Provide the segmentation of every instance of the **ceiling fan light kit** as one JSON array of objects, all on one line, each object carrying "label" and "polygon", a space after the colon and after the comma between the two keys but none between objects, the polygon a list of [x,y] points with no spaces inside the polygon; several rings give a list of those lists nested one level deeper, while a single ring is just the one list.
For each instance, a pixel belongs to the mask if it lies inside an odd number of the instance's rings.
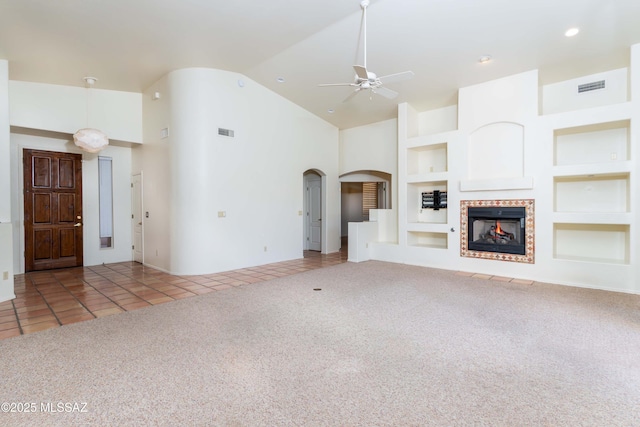
[{"label": "ceiling fan light kit", "polygon": [[370,100],[375,93],[389,99],[392,99],[398,96],[398,92],[396,92],[383,86],[385,84],[393,83],[411,79],[415,74],[411,71],[407,71],[379,77],[373,72],[367,70],[367,16],[366,12],[369,5],[369,0],[363,0],[360,4],[362,9],[363,51],[363,65],[354,65],[355,77],[353,83],[320,84],[321,87],[334,86],[349,86],[355,88],[353,92],[341,102],[347,102],[360,92],[366,90],[370,90]]}]

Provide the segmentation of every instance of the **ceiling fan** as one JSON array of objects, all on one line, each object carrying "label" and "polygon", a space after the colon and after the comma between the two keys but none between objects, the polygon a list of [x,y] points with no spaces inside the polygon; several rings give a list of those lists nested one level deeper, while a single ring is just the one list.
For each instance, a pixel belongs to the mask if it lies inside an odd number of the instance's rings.
[{"label": "ceiling fan", "polygon": [[355,87],[355,90],[346,98],[341,102],[346,102],[365,89],[370,91],[370,99],[374,94],[378,94],[386,98],[391,99],[396,97],[399,93],[382,86],[388,84],[410,79],[415,75],[412,71],[407,71],[379,77],[374,73],[367,70],[367,39],[366,10],[370,3],[370,0],[362,0],[360,4],[363,11],[362,20],[363,18],[363,26],[364,40],[363,44],[364,58],[363,65],[354,65],[353,68],[355,72],[355,78],[353,83],[320,84],[321,87],[334,86],[348,86]]}]

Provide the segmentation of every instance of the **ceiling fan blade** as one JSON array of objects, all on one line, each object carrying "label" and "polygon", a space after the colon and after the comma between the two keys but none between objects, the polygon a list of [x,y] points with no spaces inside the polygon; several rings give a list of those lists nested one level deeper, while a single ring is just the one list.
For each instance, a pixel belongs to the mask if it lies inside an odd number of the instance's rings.
[{"label": "ceiling fan blade", "polygon": [[355,71],[358,78],[367,80],[368,78],[368,74],[365,66],[358,65],[354,65],[353,67]]},{"label": "ceiling fan blade", "polygon": [[335,86],[357,86],[356,84],[352,83],[337,83],[333,84],[321,84],[317,85],[320,87]]},{"label": "ceiling fan blade", "polygon": [[373,92],[382,96],[389,99],[392,99],[398,96],[398,92],[396,92],[387,88],[383,87],[379,87],[374,89],[373,88]]},{"label": "ceiling fan blade", "polygon": [[349,101],[359,93],[361,89],[359,88],[357,88],[348,96],[341,102],[344,103],[345,103]]},{"label": "ceiling fan blade", "polygon": [[406,72],[397,73],[379,77],[379,80],[384,84],[394,83],[397,82],[407,80],[413,78],[415,74],[411,71],[404,71]]}]

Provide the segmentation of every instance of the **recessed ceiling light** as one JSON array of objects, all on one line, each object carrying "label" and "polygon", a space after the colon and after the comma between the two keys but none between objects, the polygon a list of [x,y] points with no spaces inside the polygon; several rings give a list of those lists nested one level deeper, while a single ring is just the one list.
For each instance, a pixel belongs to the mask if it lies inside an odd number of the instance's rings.
[{"label": "recessed ceiling light", "polygon": [[276,81],[279,83],[284,83],[285,81],[286,80],[282,77],[277,77]]},{"label": "recessed ceiling light", "polygon": [[328,109],[328,111],[327,109],[328,113],[333,114],[334,113],[334,109]]},{"label": "recessed ceiling light", "polygon": [[86,76],[88,77],[83,77],[83,81],[84,80],[86,85],[89,86],[89,87],[94,85],[98,80],[96,77]]},{"label": "recessed ceiling light", "polygon": [[478,62],[482,63],[482,64],[490,62],[492,59],[491,55],[482,55],[478,60]]},{"label": "recessed ceiling light", "polygon": [[580,30],[578,29],[580,28],[570,28],[565,32],[565,36],[568,37],[572,37],[578,34]]}]

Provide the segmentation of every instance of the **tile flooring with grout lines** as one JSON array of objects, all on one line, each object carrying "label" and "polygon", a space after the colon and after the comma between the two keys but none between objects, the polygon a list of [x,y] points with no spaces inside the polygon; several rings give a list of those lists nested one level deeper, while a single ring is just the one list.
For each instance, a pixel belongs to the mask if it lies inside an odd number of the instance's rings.
[{"label": "tile flooring with grout lines", "polygon": [[16,299],[0,303],[0,339],[36,332],[69,324],[106,316],[203,294],[222,290],[232,287],[267,281],[266,280],[347,262],[347,250],[344,246],[340,252],[324,255],[317,252],[305,251],[304,258],[213,274],[192,276],[176,276],[133,262],[125,262],[103,265],[33,272],[15,276],[14,284]]}]

